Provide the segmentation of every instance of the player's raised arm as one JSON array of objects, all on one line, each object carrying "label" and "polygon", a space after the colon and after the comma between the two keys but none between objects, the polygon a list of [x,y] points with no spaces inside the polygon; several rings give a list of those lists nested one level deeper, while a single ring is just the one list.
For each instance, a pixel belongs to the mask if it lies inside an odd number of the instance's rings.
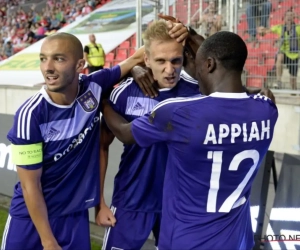
[{"label": "player's raised arm", "polygon": [[[136,143],[142,147],[148,147],[155,143],[165,141],[171,140],[173,134],[172,111],[172,106],[166,106],[159,104],[153,109],[151,113],[134,120],[133,122],[129,123],[121,116],[116,112],[113,109],[107,101],[103,101],[103,113],[106,122],[109,128],[119,140],[125,144],[131,144]],[[164,101],[163,104],[169,101]]]},{"label": "player's raised arm", "polygon": [[96,211],[96,222],[97,224],[105,227],[114,226],[116,220],[112,212],[105,202],[104,193],[104,189],[105,179],[108,163],[109,151],[109,147],[113,141],[115,137],[113,133],[109,130],[105,123],[104,119],[102,119],[100,127],[100,205],[97,212],[97,208]]},{"label": "player's raised arm", "polygon": [[[41,179],[43,163],[43,151],[42,136],[40,132],[39,125],[33,113],[27,117],[25,115],[22,111],[16,113],[14,124],[8,135],[8,139],[12,142],[12,155],[13,163],[17,165],[17,172],[20,179],[23,194],[27,209],[40,237],[40,239],[44,249],[53,249],[57,250],[61,249],[58,244],[53,234],[49,223],[47,209],[43,194],[41,183]],[[21,124],[26,122],[28,129],[22,129]]]}]

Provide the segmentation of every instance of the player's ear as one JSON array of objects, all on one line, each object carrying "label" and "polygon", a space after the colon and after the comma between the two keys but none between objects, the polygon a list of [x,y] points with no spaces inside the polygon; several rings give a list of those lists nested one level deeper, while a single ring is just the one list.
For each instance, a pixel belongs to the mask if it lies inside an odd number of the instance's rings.
[{"label": "player's ear", "polygon": [[147,53],[148,52],[144,52],[144,61],[146,66],[149,67],[150,67],[149,57]]},{"label": "player's ear", "polygon": [[208,68],[208,73],[211,73],[215,70],[216,66],[216,60],[214,58],[210,57],[208,57],[206,62],[207,70]]},{"label": "player's ear", "polygon": [[78,59],[76,70],[79,74],[80,73],[82,72],[85,65],[85,60],[84,59],[80,59],[79,61]]}]

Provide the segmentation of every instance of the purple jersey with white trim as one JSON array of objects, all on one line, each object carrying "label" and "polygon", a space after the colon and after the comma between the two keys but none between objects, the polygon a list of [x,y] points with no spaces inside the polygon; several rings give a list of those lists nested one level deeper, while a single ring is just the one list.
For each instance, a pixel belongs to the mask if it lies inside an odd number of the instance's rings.
[{"label": "purple jersey with white trim", "polygon": [[[100,140],[99,124],[100,116],[100,101],[101,93],[107,90],[117,83],[120,78],[120,67],[117,66],[111,69],[105,69],[93,73],[89,75],[81,75],[79,83],[79,92],[75,101],[68,106],[64,106],[53,103],[46,91],[44,87],[35,95],[26,101],[19,109],[16,113],[13,126],[7,136],[13,145],[28,145],[43,142],[43,162],[38,164],[19,166],[28,170],[43,169],[41,180],[42,189],[48,212],[49,217],[56,217],[87,209],[94,206],[99,203],[99,152],[100,148],[99,144]],[[13,217],[24,218],[30,217],[24,199],[22,189],[19,181],[15,187],[14,193],[10,209],[10,213]]]},{"label": "purple jersey with white trim", "polygon": [[250,214],[249,198],[251,185],[262,160],[268,149],[272,139],[275,125],[278,115],[276,106],[267,97],[259,95],[249,96],[245,93],[214,93],[209,96],[198,95],[190,98],[175,98],[163,101],[155,107],[150,115],[134,120],[132,124],[132,132],[137,143],[142,147],[148,147],[155,143],[164,141],[167,145],[169,150],[164,186],[162,218],[159,250],[166,249],[252,249],[254,242]]},{"label": "purple jersey with white trim", "polygon": [[[115,178],[112,205],[123,210],[149,212],[161,212],[162,206],[162,196],[163,182],[168,154],[167,146],[163,143],[158,143],[148,148],[140,148],[137,144],[131,145],[124,145],[124,150],[122,154],[119,170]],[[158,97],[150,98],[145,96],[139,87],[132,78],[129,78],[111,92],[110,100],[112,107],[127,120],[131,121],[148,113],[153,109],[156,104],[168,98],[177,97],[191,96],[199,93],[199,89],[197,81],[187,76],[183,72],[179,81],[176,86],[171,89],[160,89]]]}]

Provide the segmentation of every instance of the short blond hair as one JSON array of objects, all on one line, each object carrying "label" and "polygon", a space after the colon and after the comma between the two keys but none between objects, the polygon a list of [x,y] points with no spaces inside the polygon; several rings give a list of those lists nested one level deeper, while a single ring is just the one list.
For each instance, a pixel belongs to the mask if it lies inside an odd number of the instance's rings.
[{"label": "short blond hair", "polygon": [[146,52],[149,52],[149,50],[151,43],[153,40],[162,41],[169,41],[173,39],[169,34],[169,30],[168,28],[165,20],[157,20],[159,21],[154,21],[148,26],[143,35],[143,39],[145,47]]}]

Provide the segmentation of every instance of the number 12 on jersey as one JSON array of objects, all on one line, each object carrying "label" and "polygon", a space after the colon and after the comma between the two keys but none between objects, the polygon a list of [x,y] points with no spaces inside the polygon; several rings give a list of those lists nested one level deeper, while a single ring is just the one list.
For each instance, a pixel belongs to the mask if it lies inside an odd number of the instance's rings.
[{"label": "number 12 on jersey", "polygon": [[[253,159],[253,164],[245,176],[242,181],[224,202],[221,206],[218,212],[222,212],[227,213],[232,209],[237,201],[245,187],[249,181],[257,167],[260,158],[258,150],[244,150],[234,156],[229,165],[228,170],[222,170],[225,171],[237,171],[242,161],[246,159]],[[210,188],[208,193],[207,206],[207,212],[216,212],[217,199],[220,186],[220,178],[222,167],[223,151],[208,151],[207,158],[212,160],[212,168],[210,182]],[[246,198],[242,197],[240,198],[244,198],[244,203]]]}]

